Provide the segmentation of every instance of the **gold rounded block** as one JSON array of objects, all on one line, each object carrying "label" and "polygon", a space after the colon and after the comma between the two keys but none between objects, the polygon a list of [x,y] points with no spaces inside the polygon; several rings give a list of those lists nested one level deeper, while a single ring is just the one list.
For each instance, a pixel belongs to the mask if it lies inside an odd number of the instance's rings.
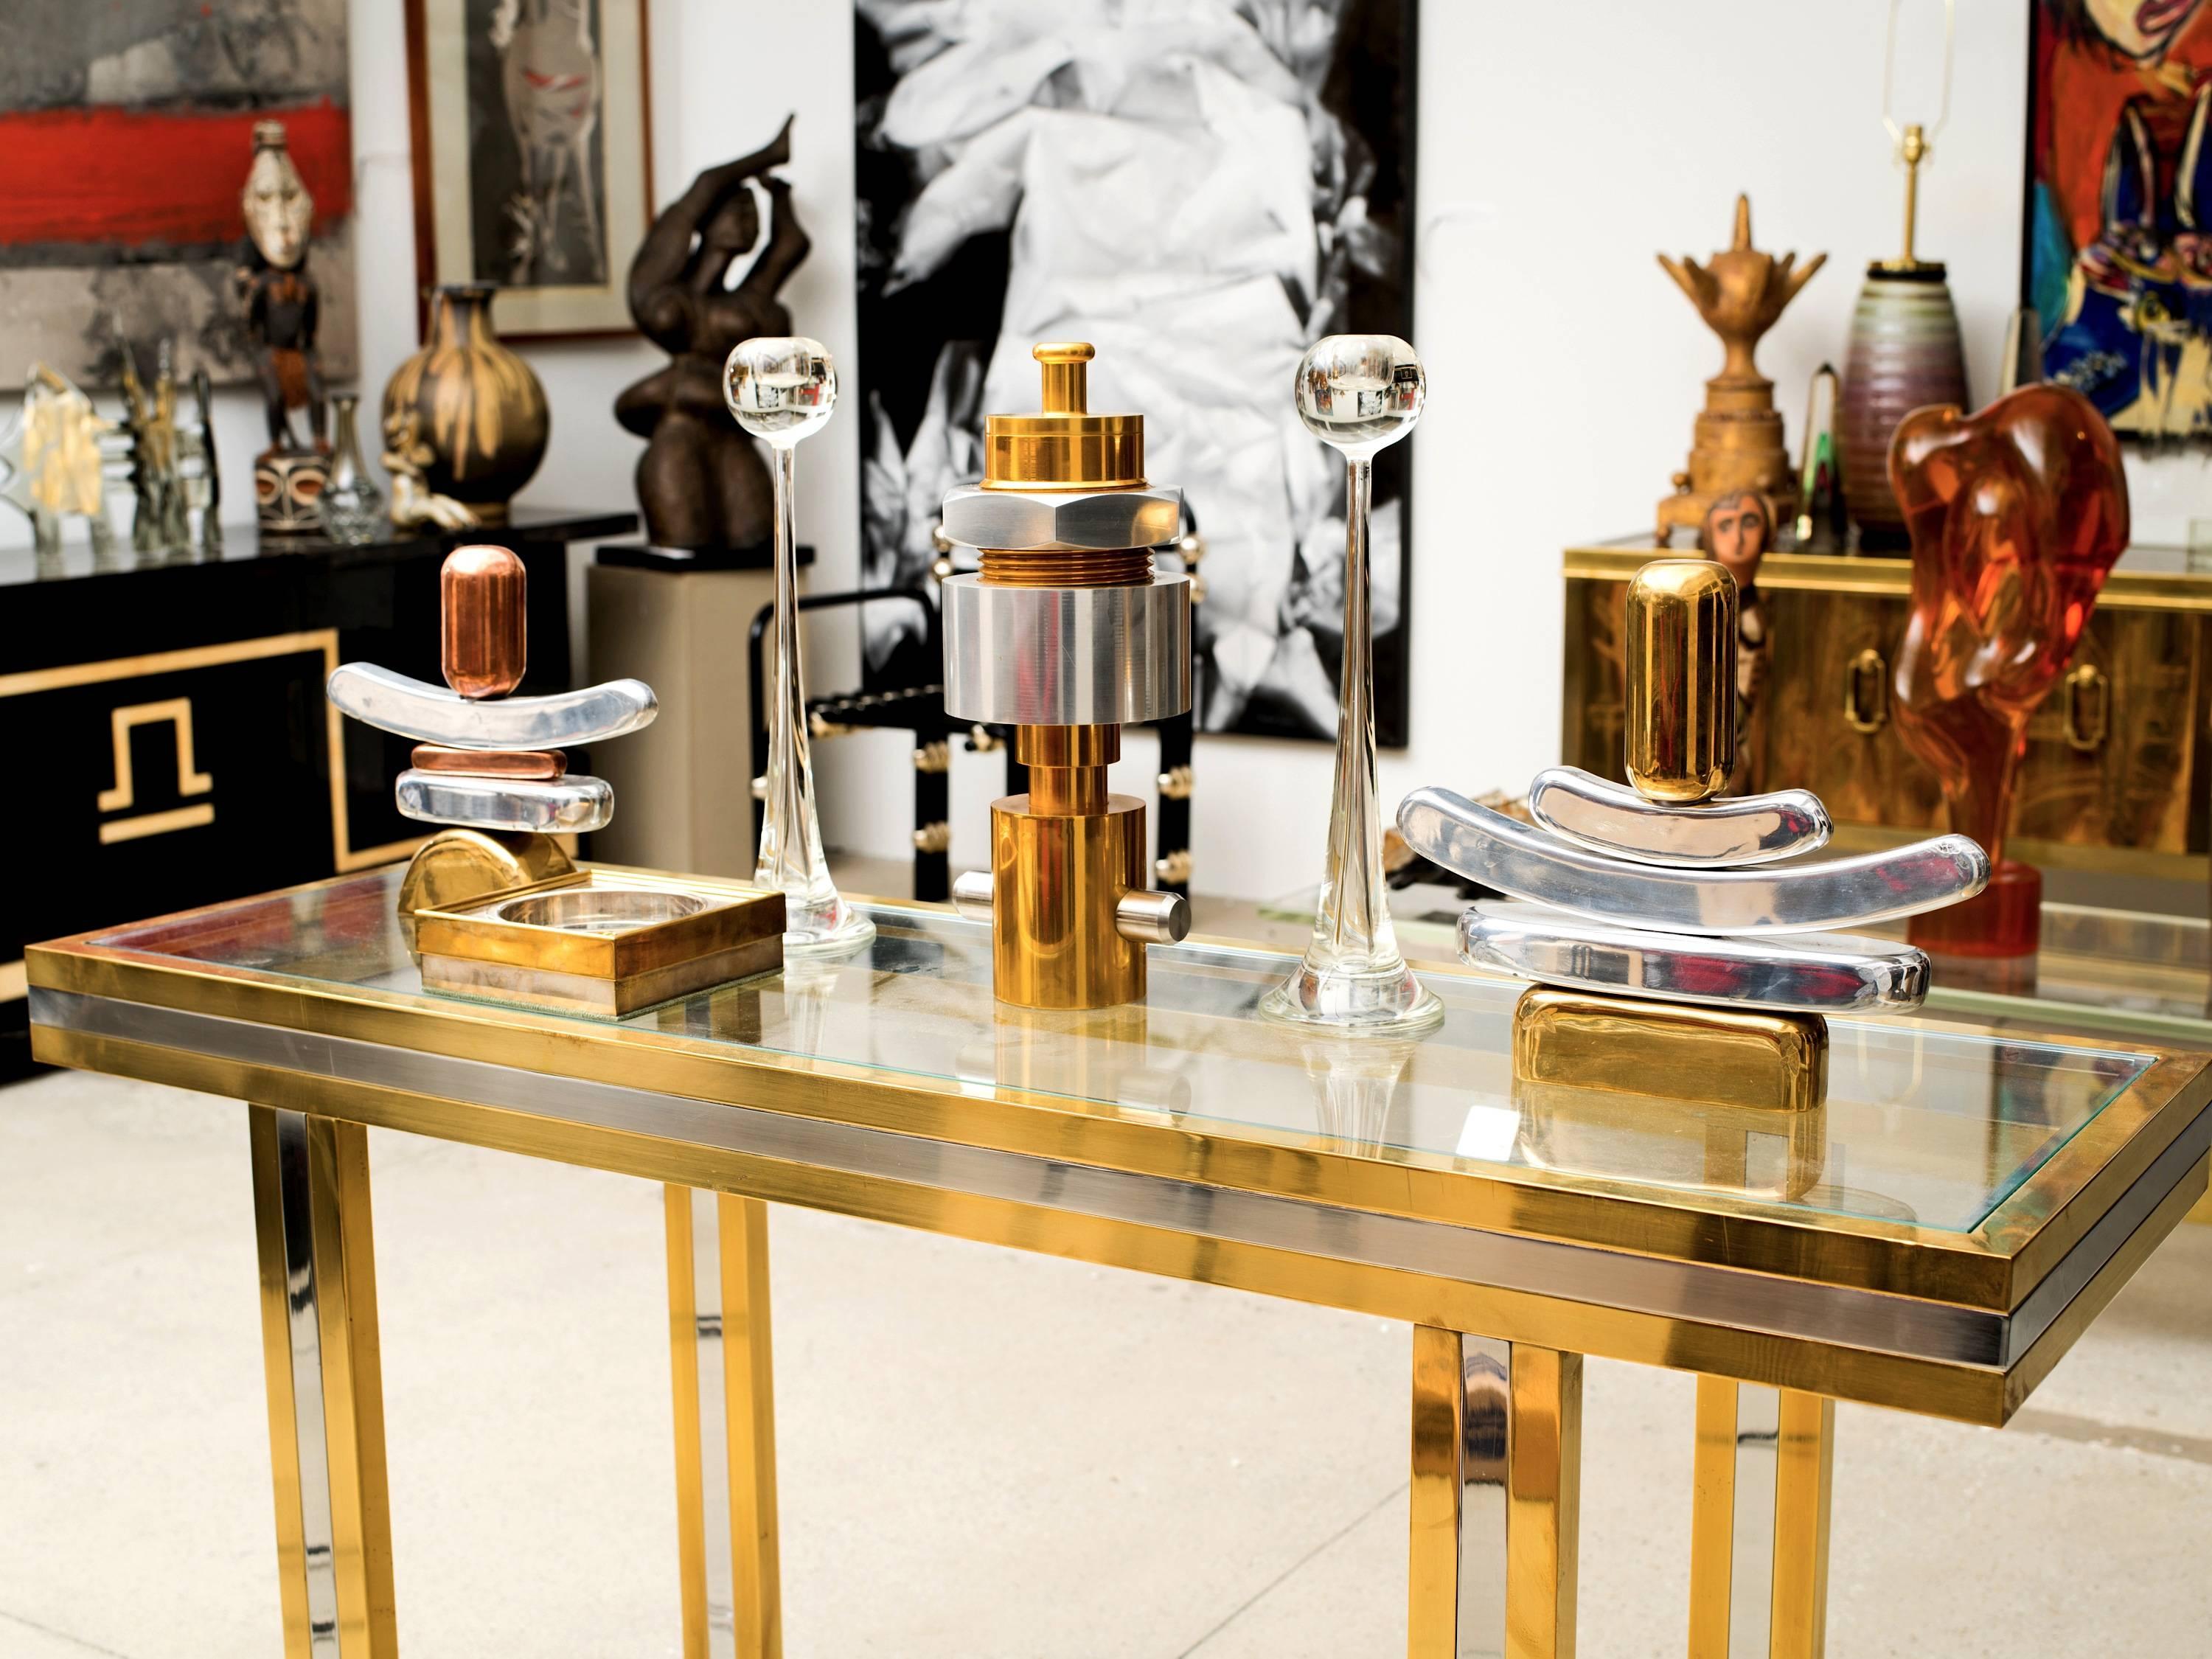
[{"label": "gold rounded block", "polygon": [[1721,564],[1705,559],[1657,560],[1639,568],[1627,592],[1625,623],[1626,761],[1629,779],[1639,793],[1656,801],[1686,803],[1707,799],[1722,792],[1729,780],[1735,750],[1735,662],[1739,600],[1735,580]]},{"label": "gold rounded block", "polygon": [[1097,415],[1087,412],[1087,366],[1096,353],[1087,343],[1043,343],[1032,349],[1041,368],[1041,413],[986,416],[984,487],[1032,490],[1132,489],[1145,486],[1142,415]]}]

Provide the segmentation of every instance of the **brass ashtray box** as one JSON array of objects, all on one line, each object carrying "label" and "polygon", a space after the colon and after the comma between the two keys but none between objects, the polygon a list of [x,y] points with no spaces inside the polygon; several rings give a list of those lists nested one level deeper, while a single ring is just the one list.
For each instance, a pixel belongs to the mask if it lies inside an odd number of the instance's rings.
[{"label": "brass ashtray box", "polygon": [[416,943],[425,989],[603,1018],[619,1018],[659,1002],[781,967],[786,911],[782,893],[741,884],[594,867],[415,912]]}]

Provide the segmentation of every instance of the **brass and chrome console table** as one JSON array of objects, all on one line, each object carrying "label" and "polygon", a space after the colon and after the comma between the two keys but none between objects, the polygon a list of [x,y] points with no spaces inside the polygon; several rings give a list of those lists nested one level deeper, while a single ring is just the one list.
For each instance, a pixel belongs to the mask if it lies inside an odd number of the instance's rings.
[{"label": "brass and chrome console table", "polygon": [[632,1174],[665,1183],[684,1653],[777,1654],[781,1639],[765,1204],[798,1203],[1066,1257],[1358,1310],[1412,1324],[1410,1651],[1554,1658],[1573,1651],[1582,1356],[1594,1354],[1698,1373],[1690,1653],[1815,1656],[1822,1645],[1835,1399],[1987,1424],[2003,1423],[2207,1186],[2212,1087],[2206,1060],[2130,1043],[2103,1048],[1903,1022],[1834,1024],[1826,1103],[1796,1114],[1514,1084],[1509,1049],[1516,985],[1439,969],[1443,1029],[1413,1042],[1300,1036],[1255,1014],[1287,957],[1199,942],[1152,950],[1149,1004],[1087,1013],[1024,1013],[993,1004],[988,929],[926,908],[879,906],[869,953],[721,988],[610,1024],[424,996],[392,915],[396,872],[380,871],[33,949],[27,962],[40,1058],[236,1097],[250,1104],[283,1622],[291,1656],[388,1656],[394,1610],[366,1133],[370,1124]]}]

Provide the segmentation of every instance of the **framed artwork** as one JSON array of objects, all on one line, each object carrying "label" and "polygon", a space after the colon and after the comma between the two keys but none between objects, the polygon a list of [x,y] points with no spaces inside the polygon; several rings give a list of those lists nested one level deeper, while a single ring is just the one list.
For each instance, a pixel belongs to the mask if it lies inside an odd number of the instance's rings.
[{"label": "framed artwork", "polygon": [[[1341,637],[1345,484],[1340,460],[1304,430],[1292,404],[1292,374],[1307,345],[1331,332],[1386,332],[1412,338],[1415,0],[1198,0],[1164,9],[1100,0],[947,9],[932,0],[856,0],[856,205],[865,585],[927,586],[940,501],[948,487],[981,477],[983,416],[1037,408],[1035,341],[1090,340],[1090,407],[1145,414],[1148,476],[1179,486],[1205,544],[1194,708],[1200,730],[1334,739]],[[1378,740],[1401,746],[1407,735],[1411,443],[1376,459],[1371,551]],[[883,605],[864,617],[866,676],[877,689],[936,680],[912,607]]]},{"label": "framed artwork", "polygon": [[406,0],[419,286],[480,283],[495,287],[494,325],[503,338],[631,332],[624,289],[628,264],[648,227],[651,203],[645,0]]},{"label": "framed artwork", "polygon": [[264,118],[284,123],[289,152],[314,201],[310,264],[321,294],[319,349],[325,375],[343,381],[358,372],[346,0],[6,0],[0,9],[0,386],[20,387],[31,364],[40,362],[87,388],[116,385],[122,371],[119,341],[173,341],[179,380],[204,368],[216,383],[252,382],[256,375],[234,278],[245,240],[240,196],[254,154],[253,127]]},{"label": "framed artwork", "polygon": [[2085,393],[2122,434],[2155,440],[2212,438],[2212,146],[2205,142],[2212,109],[2212,25],[2206,0],[2034,0],[2030,50],[2027,218],[2023,243],[2023,302],[2034,307],[2044,328],[2044,374]]}]

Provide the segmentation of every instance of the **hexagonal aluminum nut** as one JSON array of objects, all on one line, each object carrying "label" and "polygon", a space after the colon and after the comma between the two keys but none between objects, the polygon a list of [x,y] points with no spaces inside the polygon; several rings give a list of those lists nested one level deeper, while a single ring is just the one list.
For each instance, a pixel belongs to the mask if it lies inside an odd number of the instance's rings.
[{"label": "hexagonal aluminum nut", "polygon": [[964,485],[948,493],[944,504],[942,530],[948,540],[970,547],[1011,550],[1108,550],[1157,546],[1174,540],[1181,528],[1180,490],[1171,487],[1060,493],[1028,492]]}]

